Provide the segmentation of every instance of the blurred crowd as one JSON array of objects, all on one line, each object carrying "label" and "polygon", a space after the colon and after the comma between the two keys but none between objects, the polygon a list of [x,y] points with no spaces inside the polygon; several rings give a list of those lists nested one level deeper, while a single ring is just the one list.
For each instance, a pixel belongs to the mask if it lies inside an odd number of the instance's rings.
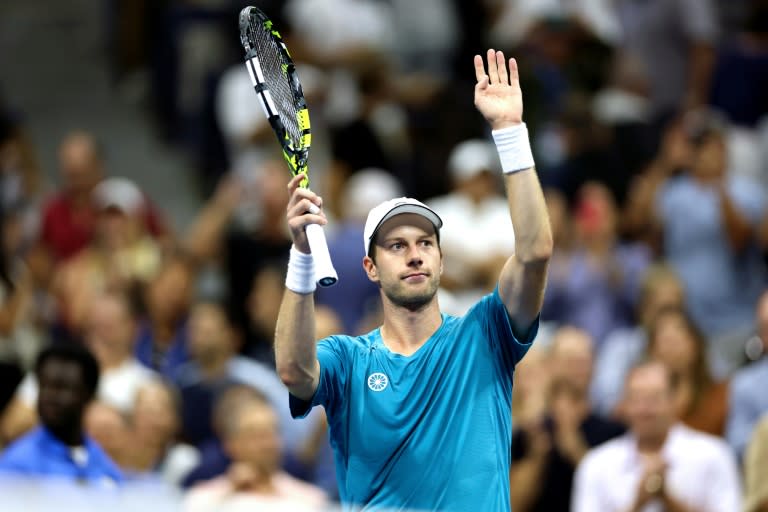
[{"label": "blurred crowd", "polygon": [[245,4],[259,5],[276,23],[296,61],[312,121],[311,186],[324,197],[329,247],[341,281],[317,292],[317,339],[336,332],[362,334],[379,325],[378,290],[362,273],[362,225],[371,206],[404,194],[427,201],[446,221],[440,237],[445,263],[439,302],[446,312],[459,315],[492,287],[515,244],[491,136],[472,104],[472,56],[491,46],[517,58],[538,173],[545,190],[555,241],[539,336],[515,375],[510,485],[514,512],[623,510],[768,511],[768,106],[768,0],[264,0],[108,0],[108,50],[115,87],[139,89],[164,141],[189,152],[190,178],[203,184],[204,204],[187,226],[170,226],[162,199],[125,176],[113,176],[101,136],[83,127],[60,140],[56,169],[41,169],[24,124],[24,105],[0,98],[0,360],[0,471],[25,477],[56,476],[107,487],[126,482],[158,482],[178,491],[183,511],[318,510],[337,500],[335,473],[322,410],[299,422],[290,418],[287,391],[275,373],[272,340],[291,240],[284,220],[288,174],[242,62],[236,15]]}]

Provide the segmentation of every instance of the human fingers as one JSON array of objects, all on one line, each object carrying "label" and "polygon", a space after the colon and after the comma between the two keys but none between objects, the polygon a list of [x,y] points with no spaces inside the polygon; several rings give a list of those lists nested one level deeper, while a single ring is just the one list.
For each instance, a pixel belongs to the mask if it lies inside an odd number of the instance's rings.
[{"label": "human fingers", "polygon": [[487,52],[487,62],[488,74],[491,84],[495,84],[499,83],[499,79],[498,68],[496,58],[496,51],[490,48]]},{"label": "human fingers", "polygon": [[499,80],[500,83],[505,84],[509,84],[509,76],[507,72],[507,69],[504,54],[502,51],[497,51],[495,54],[495,58]]}]

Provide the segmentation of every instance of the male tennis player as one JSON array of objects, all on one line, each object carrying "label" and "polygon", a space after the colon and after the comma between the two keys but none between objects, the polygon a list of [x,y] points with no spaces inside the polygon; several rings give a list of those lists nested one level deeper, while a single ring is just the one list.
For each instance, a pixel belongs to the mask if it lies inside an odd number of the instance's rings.
[{"label": "male tennis player", "polygon": [[498,286],[460,318],[441,314],[436,296],[443,262],[439,242],[440,217],[422,203],[405,198],[391,200],[372,209],[365,225],[363,267],[370,280],[380,286],[384,317],[383,326],[361,337],[331,336],[315,344],[313,312],[313,262],[303,228],[309,223],[324,223],[319,196],[298,187],[299,178],[291,180],[287,218],[294,238],[276,334],[276,358],[279,375],[290,390],[292,413],[299,418],[319,404],[327,411],[341,497],[347,508],[363,507],[368,510],[508,511],[511,426],[511,395],[514,369],[535,338],[553,241],[522,115],[523,107],[516,62],[510,58],[508,71],[503,52],[487,51],[487,73],[481,56],[474,57],[476,77],[475,104],[492,128],[504,174],[510,213],[516,237],[516,253],[510,256],[499,277]]}]

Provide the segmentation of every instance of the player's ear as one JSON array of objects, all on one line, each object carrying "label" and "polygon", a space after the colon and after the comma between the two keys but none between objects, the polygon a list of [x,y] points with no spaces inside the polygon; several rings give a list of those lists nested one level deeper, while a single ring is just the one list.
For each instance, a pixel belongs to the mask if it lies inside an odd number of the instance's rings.
[{"label": "player's ear", "polygon": [[379,281],[377,269],[375,262],[368,256],[363,257],[363,267],[370,281],[376,283]]}]

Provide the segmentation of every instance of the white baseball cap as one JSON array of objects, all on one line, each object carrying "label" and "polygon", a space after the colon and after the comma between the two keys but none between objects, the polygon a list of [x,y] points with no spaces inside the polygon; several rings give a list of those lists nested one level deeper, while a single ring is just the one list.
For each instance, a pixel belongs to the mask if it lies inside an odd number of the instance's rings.
[{"label": "white baseball cap", "polygon": [[397,215],[409,213],[420,215],[430,221],[435,228],[436,234],[443,224],[440,217],[431,209],[423,203],[415,199],[404,197],[387,200],[371,209],[367,218],[364,229],[364,241],[365,255],[369,254],[370,245],[378,230],[384,222]]},{"label": "white baseball cap", "polygon": [[484,171],[489,171],[494,172],[501,169],[498,154],[494,145],[487,140],[481,139],[470,139],[460,143],[452,150],[448,160],[448,168],[454,180],[465,180],[471,178]]},{"label": "white baseball cap", "polygon": [[111,208],[115,208],[127,215],[134,215],[140,212],[144,205],[144,199],[141,191],[133,182],[127,179],[118,177],[106,178],[98,184],[93,191],[93,196],[97,207],[104,209]]}]

